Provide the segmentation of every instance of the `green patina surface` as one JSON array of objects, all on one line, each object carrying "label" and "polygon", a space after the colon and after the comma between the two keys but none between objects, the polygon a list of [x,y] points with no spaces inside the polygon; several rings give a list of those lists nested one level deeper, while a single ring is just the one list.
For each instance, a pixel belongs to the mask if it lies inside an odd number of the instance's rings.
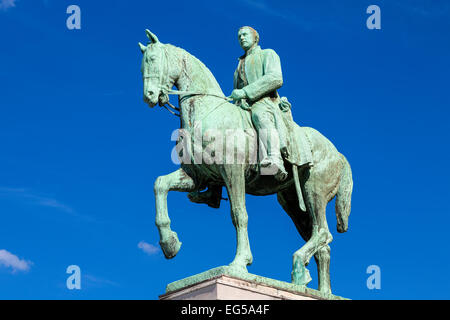
[{"label": "green patina surface", "polygon": [[[238,41],[245,53],[239,58],[237,69],[234,74],[234,87],[230,97],[226,97],[210,70],[198,59],[183,49],[161,42],[155,34],[146,29],[149,44],[139,46],[143,55],[141,67],[145,102],[152,108],[159,105],[179,112],[180,128],[176,149],[181,165],[177,171],[157,177],[154,186],[156,215],[155,221],[160,237],[160,245],[166,258],[173,259],[182,247],[177,234],[172,230],[168,210],[167,195],[172,191],[189,193],[189,199],[196,203],[205,203],[214,208],[218,208],[222,199],[222,189],[226,188],[230,204],[232,222],[236,231],[236,253],[228,268],[222,267],[170,284],[167,290],[174,290],[222,274],[293,291],[310,293],[320,297],[336,297],[331,295],[330,264],[330,244],[333,238],[328,226],[326,215],[327,204],[335,198],[335,207],[337,232],[347,232],[353,186],[352,172],[348,161],[324,135],[312,128],[297,125],[292,118],[291,105],[287,99],[279,96],[278,91],[283,83],[280,58],[273,49],[262,49],[259,45],[259,35],[253,28],[246,26],[238,30]],[[252,264],[253,260],[248,233],[248,218],[245,198],[246,194],[261,196],[277,194],[277,201],[292,220],[305,243],[293,253],[291,278],[292,284],[261,277],[247,273],[247,266]],[[305,287],[312,280],[307,266],[313,256],[316,261],[318,272],[318,287],[320,292]],[[178,94],[178,107],[170,105],[168,94]],[[197,161],[196,151],[215,161]],[[206,220],[195,222],[209,228],[210,224]]]},{"label": "green patina surface", "polygon": [[331,294],[326,294],[314,289],[309,288],[303,285],[299,285],[260,276],[249,273],[244,273],[238,269],[233,268],[229,266],[221,266],[206,271],[168,284],[166,288],[166,294],[183,289],[188,287],[223,275],[255,283],[261,285],[272,287],[277,289],[289,291],[294,293],[298,293],[314,297],[319,299],[338,300],[349,300],[349,299]]}]

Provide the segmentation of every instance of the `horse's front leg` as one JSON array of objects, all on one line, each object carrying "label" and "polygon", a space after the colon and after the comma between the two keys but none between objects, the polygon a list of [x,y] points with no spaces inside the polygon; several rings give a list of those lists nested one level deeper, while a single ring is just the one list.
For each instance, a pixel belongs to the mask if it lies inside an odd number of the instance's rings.
[{"label": "horse's front leg", "polygon": [[164,254],[167,259],[173,258],[178,252],[181,246],[181,244],[176,233],[170,229],[170,225],[171,221],[168,215],[167,202],[167,196],[169,191],[174,191],[189,192],[195,189],[194,181],[181,168],[176,171],[167,175],[158,177],[155,182],[154,186],[154,190],[156,202],[156,225],[159,231],[160,237],[160,245]]},{"label": "horse's front leg", "polygon": [[242,165],[225,165],[222,171],[222,175],[224,179],[230,200],[231,212],[232,221],[236,229],[237,243],[236,255],[230,266],[238,269],[247,273],[247,265],[251,264],[253,259],[249,243],[247,227],[248,219],[245,203],[245,184],[244,169]]}]

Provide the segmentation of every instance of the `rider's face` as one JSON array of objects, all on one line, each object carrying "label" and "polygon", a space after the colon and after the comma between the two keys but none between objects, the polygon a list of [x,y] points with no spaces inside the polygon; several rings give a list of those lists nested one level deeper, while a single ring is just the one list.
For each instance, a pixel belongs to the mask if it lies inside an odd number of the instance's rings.
[{"label": "rider's face", "polygon": [[249,49],[255,44],[256,40],[256,38],[254,32],[248,28],[243,28],[239,30],[238,34],[238,38],[241,48],[246,51]]}]

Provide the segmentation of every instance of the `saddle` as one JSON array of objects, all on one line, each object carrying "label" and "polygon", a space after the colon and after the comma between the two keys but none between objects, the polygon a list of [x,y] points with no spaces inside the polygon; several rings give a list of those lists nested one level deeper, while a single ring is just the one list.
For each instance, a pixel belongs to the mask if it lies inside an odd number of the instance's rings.
[{"label": "saddle", "polygon": [[[303,128],[299,126],[294,122],[291,111],[291,105],[286,97],[281,97],[279,105],[280,112],[275,112],[275,125],[279,135],[280,149],[281,154],[284,160],[288,161],[291,164],[300,167],[308,164],[312,166],[312,154],[310,142]],[[254,127],[253,122],[252,124],[250,113],[244,111],[243,114],[244,120],[250,127]],[[243,110],[251,111],[251,108],[245,100],[241,100],[238,104]]]}]

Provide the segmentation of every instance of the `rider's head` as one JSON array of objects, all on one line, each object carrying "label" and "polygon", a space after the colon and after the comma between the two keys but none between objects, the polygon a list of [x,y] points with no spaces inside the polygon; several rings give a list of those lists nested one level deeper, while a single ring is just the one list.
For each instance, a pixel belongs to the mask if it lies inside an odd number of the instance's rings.
[{"label": "rider's head", "polygon": [[244,51],[247,51],[258,44],[259,42],[259,35],[257,31],[251,27],[247,26],[244,26],[239,29],[238,34],[238,38],[240,45]]}]

